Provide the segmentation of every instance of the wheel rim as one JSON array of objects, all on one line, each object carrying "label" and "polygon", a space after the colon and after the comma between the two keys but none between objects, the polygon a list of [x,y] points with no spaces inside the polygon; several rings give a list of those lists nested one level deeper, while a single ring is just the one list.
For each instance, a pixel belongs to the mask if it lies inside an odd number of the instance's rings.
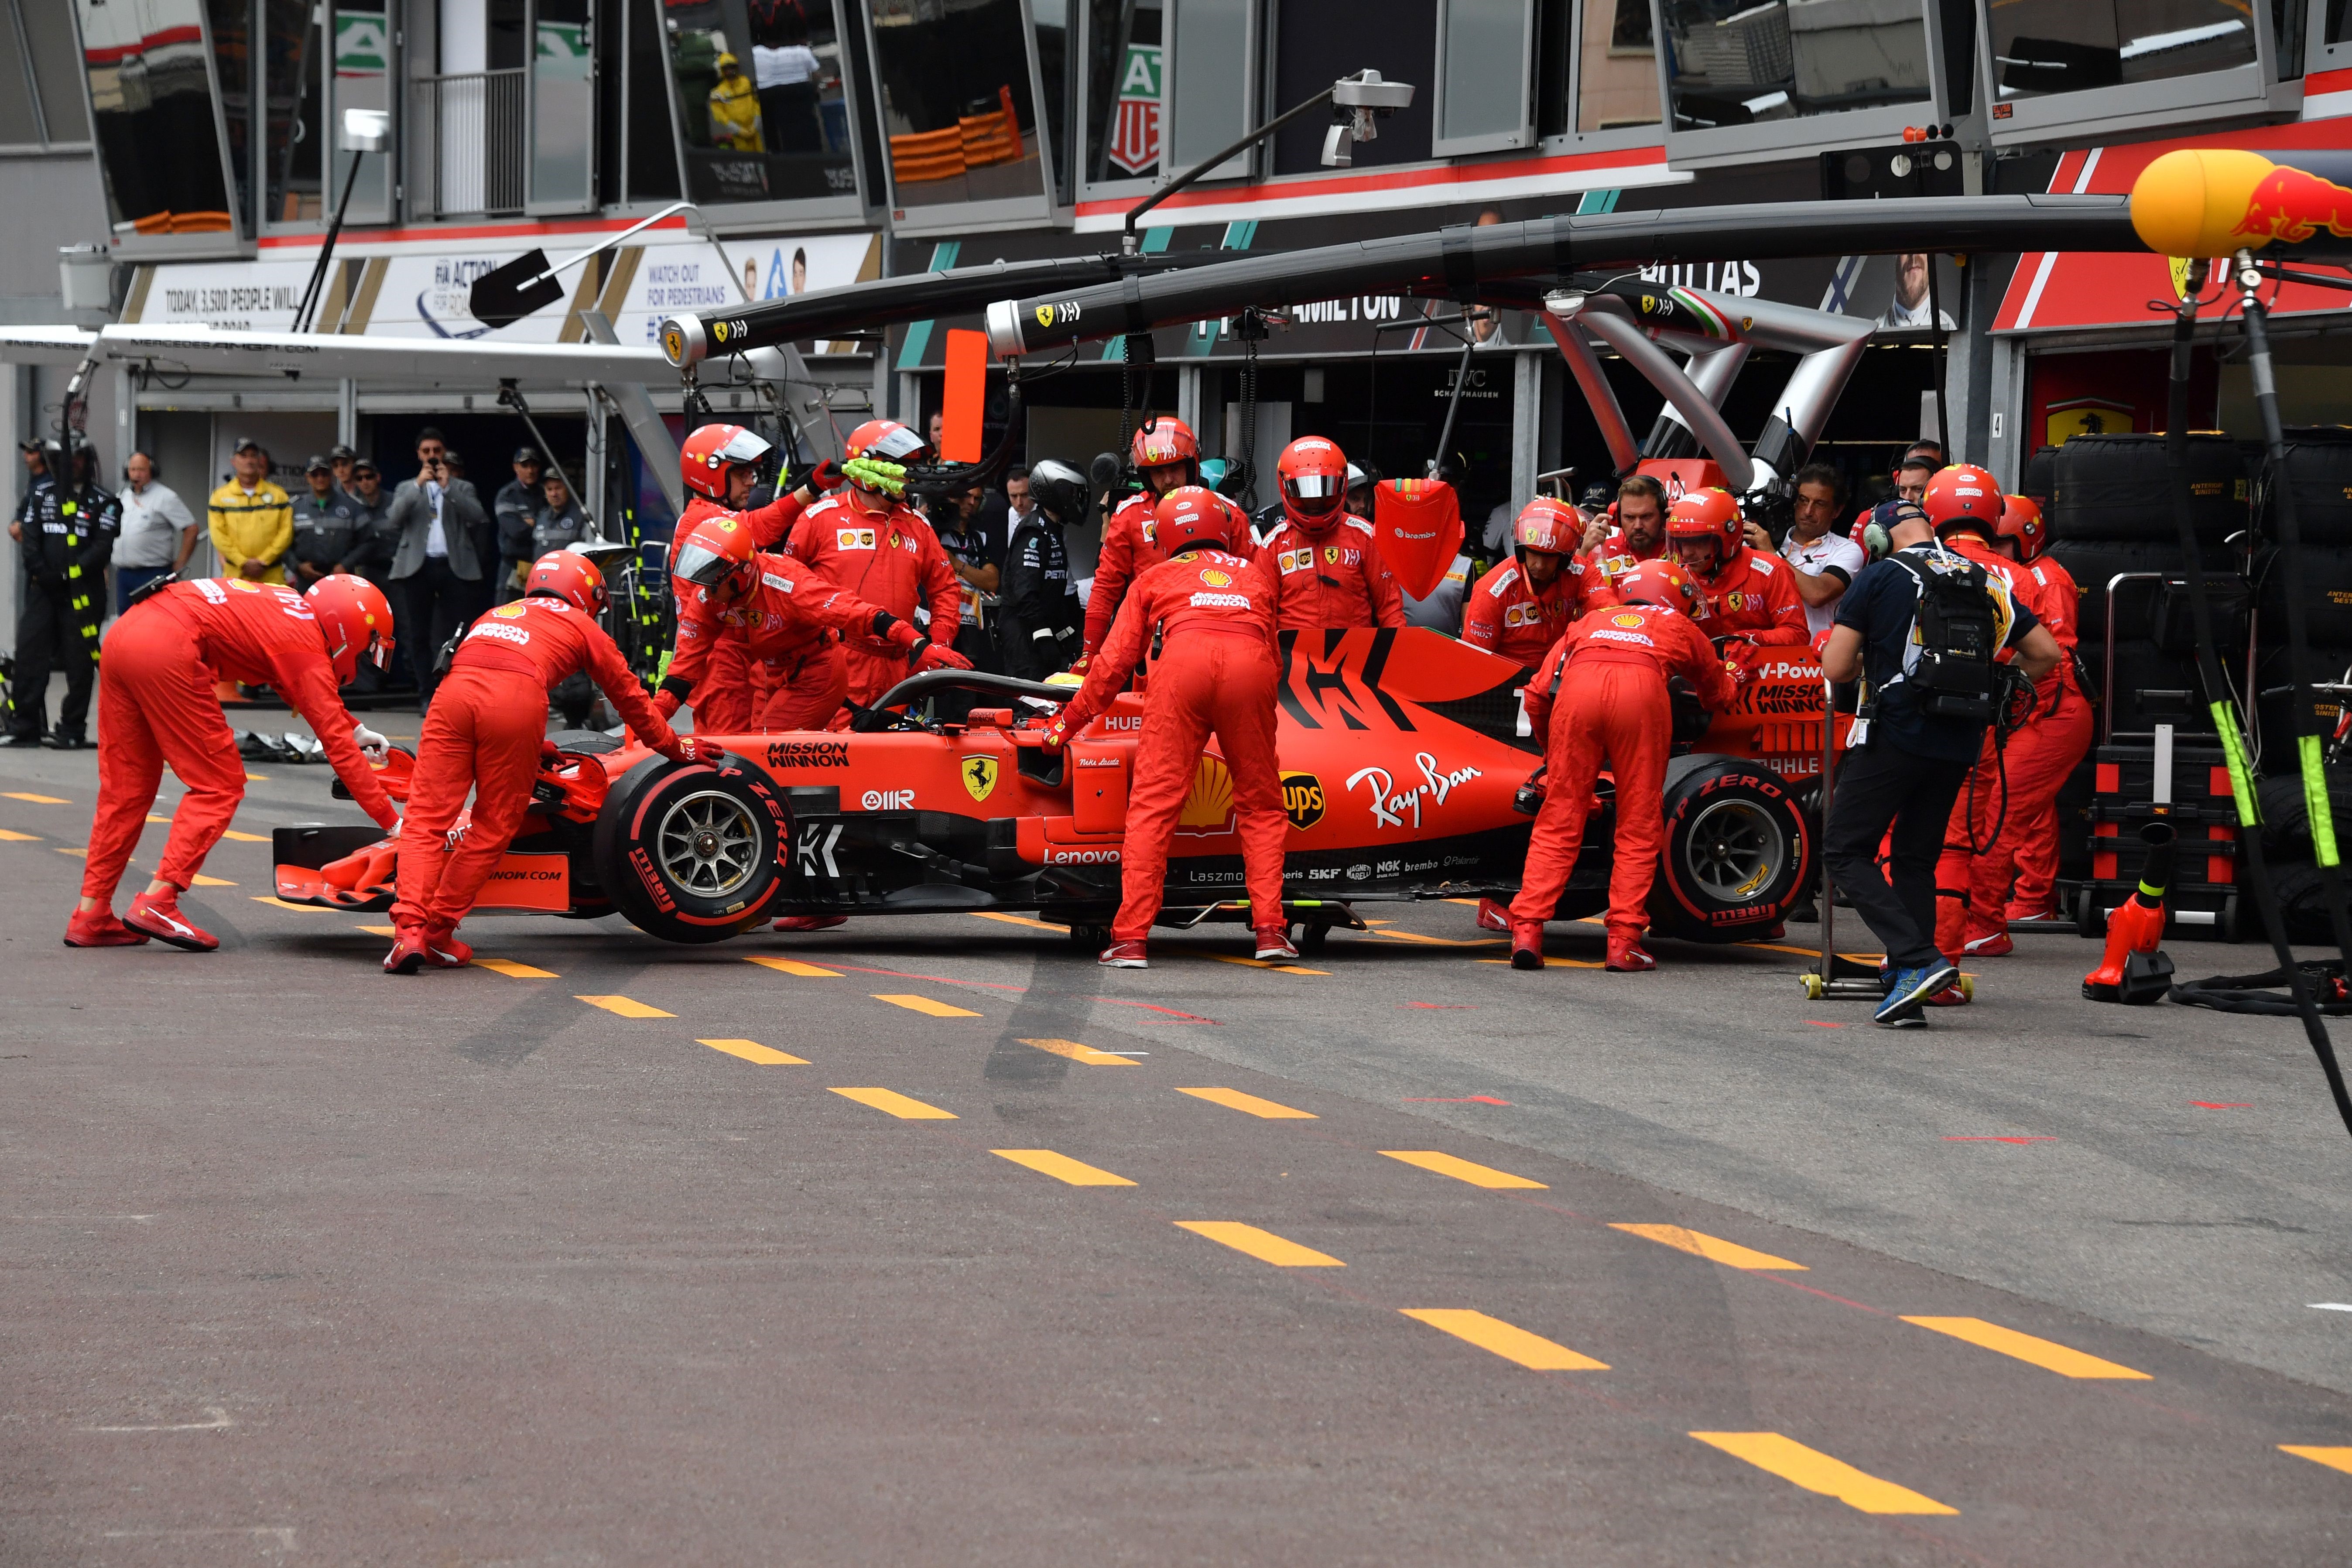
[{"label": "wheel rim", "polygon": [[1718,901],[1736,904],[1750,901],[1760,896],[1774,880],[1783,863],[1786,841],[1780,825],[1767,811],[1750,801],[1733,799],[1711,803],[1695,818],[1685,835],[1685,862],[1695,884]]},{"label": "wheel rim", "polygon": [[656,856],[667,878],[684,891],[703,898],[723,898],[739,890],[751,879],[757,867],[761,838],[757,823],[744,805],[720,791],[703,791],[682,797],[665,812],[656,831]]}]

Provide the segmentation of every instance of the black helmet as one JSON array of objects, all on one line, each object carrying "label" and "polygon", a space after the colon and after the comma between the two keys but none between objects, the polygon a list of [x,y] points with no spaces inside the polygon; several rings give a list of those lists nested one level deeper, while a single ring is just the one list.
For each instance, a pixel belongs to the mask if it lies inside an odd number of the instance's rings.
[{"label": "black helmet", "polygon": [[1031,493],[1040,509],[1059,524],[1069,527],[1085,521],[1093,494],[1087,476],[1066,462],[1047,458],[1032,465],[1028,472]]}]

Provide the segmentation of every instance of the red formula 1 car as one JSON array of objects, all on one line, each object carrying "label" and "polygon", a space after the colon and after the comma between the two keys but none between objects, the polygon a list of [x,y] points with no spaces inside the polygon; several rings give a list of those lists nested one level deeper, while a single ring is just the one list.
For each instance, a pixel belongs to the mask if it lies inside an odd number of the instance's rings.
[{"label": "red formula 1 car", "polygon": [[[776,917],[1021,910],[1071,927],[1075,941],[1098,945],[1118,899],[1121,836],[1143,702],[1128,694],[1058,754],[1039,743],[1045,715],[1068,691],[976,672],[934,671],[906,680],[848,731],[726,737],[721,764],[681,764],[595,735],[548,751],[524,826],[475,910],[594,918],[616,910],[646,932],[681,943],[719,941]],[[1496,896],[1515,892],[1531,826],[1514,797],[1537,766],[1517,695],[1525,673],[1514,663],[1423,629],[1284,634],[1278,742],[1288,813],[1286,912],[1309,947],[1336,926],[1362,927],[1351,906],[1367,901]],[[1805,650],[1775,649],[1735,712],[1705,731],[1709,749],[1676,757],[1667,770],[1665,859],[1652,904],[1659,933],[1727,942],[1769,931],[1809,883],[1812,836],[1804,808],[1780,775],[1820,769],[1820,677]],[[1246,918],[1230,774],[1213,751],[1202,756],[1170,856],[1164,925]],[[276,886],[282,900],[358,910],[389,907],[392,847],[373,826],[278,828]],[[1576,918],[1604,909],[1613,821],[1597,811],[1558,918]],[[957,725],[920,718],[923,699],[949,689],[992,700]],[[1802,686],[1797,666],[1810,672],[1811,714],[1776,712]],[[401,758],[386,785],[401,795]]]}]

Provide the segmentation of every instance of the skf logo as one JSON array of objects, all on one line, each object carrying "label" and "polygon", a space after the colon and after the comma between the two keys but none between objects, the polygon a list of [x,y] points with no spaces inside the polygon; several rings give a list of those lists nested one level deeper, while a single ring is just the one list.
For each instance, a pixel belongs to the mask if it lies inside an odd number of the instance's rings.
[{"label": "skf logo", "polygon": [[525,602],[518,601],[514,603],[500,606],[491,613],[503,619],[515,619],[527,613]]},{"label": "skf logo", "polygon": [[973,755],[963,758],[961,766],[961,775],[965,787],[975,802],[985,802],[992,793],[999,776],[999,763],[995,757],[983,755]]},{"label": "skf logo", "polygon": [[871,550],[876,547],[877,532],[871,529],[843,529],[836,531],[836,547],[844,550],[859,549]]},{"label": "skf logo", "polygon": [[1223,588],[1230,585],[1233,581],[1231,574],[1220,570],[1210,568],[1200,571],[1199,574],[1201,582],[1213,588]]},{"label": "skf logo", "polygon": [[1622,614],[1612,617],[1612,624],[1616,626],[1627,629],[1639,629],[1646,624],[1643,616],[1631,614]]},{"label": "skf logo", "polygon": [[1050,328],[1053,323],[1054,312],[1051,305],[1041,305],[1035,308],[1034,314],[1041,328]]},{"label": "skf logo", "polygon": [[1318,777],[1313,773],[1294,772],[1281,774],[1281,783],[1285,812],[1293,828],[1301,831],[1311,828],[1324,817],[1327,804],[1324,789]]}]

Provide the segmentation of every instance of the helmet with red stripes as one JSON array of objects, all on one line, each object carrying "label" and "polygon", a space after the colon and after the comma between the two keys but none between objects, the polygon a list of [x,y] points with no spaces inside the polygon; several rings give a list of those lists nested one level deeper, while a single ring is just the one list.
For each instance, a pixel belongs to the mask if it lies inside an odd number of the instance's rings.
[{"label": "helmet with red stripes", "polygon": [[1159,500],[1154,513],[1157,547],[1171,556],[1203,547],[1230,549],[1236,533],[1237,512],[1223,497],[1201,486],[1183,486],[1171,490]]},{"label": "helmet with red stripes", "polygon": [[322,578],[305,595],[305,603],[321,628],[331,665],[340,684],[348,683],[355,675],[359,659],[365,657],[380,669],[388,668],[395,640],[393,611],[382,589],[357,574],[339,573]]},{"label": "helmet with red stripes", "polygon": [[1163,495],[1184,486],[1197,486],[1201,479],[1200,448],[1196,436],[1187,424],[1174,417],[1162,416],[1148,420],[1131,439],[1130,453],[1133,465],[1149,488],[1150,470],[1181,465],[1184,476],[1179,485],[1156,492]]},{"label": "helmet with red stripes", "polygon": [[711,424],[697,428],[681,447],[681,476],[687,489],[724,504],[729,500],[730,477],[735,466],[760,463],[772,449],[772,444],[748,428],[733,424]]},{"label": "helmet with red stripes", "polygon": [[2023,495],[2011,495],[2004,498],[2005,505],[1997,525],[1997,538],[2013,542],[2020,561],[2027,563],[2037,558],[2049,545],[2049,530],[2039,505],[2031,498]]},{"label": "helmet with red stripes", "polygon": [[1990,540],[1994,537],[2007,501],[1994,478],[1983,468],[1970,464],[1958,464],[1941,468],[1928,481],[1921,504],[1940,537],[1949,529],[1970,529]]},{"label": "helmet with red stripes", "polygon": [[877,419],[865,422],[854,429],[845,444],[845,459],[864,458],[901,465],[923,461],[931,455],[928,444],[909,427],[895,420]]},{"label": "helmet with red stripes", "polygon": [[526,578],[525,597],[541,595],[557,598],[592,616],[601,615],[608,601],[608,592],[600,568],[584,555],[567,549],[547,552],[534,563]]},{"label": "helmet with red stripes", "polygon": [[1686,615],[1695,615],[1700,603],[1699,590],[1686,572],[1676,563],[1662,558],[1641,563],[1616,581],[1614,586],[1621,598],[1629,604],[1644,604],[1670,608]]},{"label": "helmet with red stripes", "polygon": [[733,517],[714,517],[697,523],[679,548],[672,571],[676,580],[712,589],[751,568],[756,547],[750,527]]},{"label": "helmet with red stripes", "polygon": [[1538,497],[1529,501],[1517,517],[1513,533],[1515,552],[1523,558],[1527,551],[1557,553],[1572,553],[1580,543],[1585,525],[1582,514],[1570,504],[1551,497]]},{"label": "helmet with red stripes", "polygon": [[1307,435],[1286,445],[1276,462],[1283,508],[1289,520],[1309,529],[1328,523],[1342,514],[1349,487],[1349,466],[1339,447],[1327,437]]},{"label": "helmet with red stripes", "polygon": [[1738,500],[1727,491],[1717,489],[1690,490],[1674,501],[1668,511],[1665,531],[1670,539],[1714,537],[1720,542],[1725,559],[1743,542],[1744,524]]}]

